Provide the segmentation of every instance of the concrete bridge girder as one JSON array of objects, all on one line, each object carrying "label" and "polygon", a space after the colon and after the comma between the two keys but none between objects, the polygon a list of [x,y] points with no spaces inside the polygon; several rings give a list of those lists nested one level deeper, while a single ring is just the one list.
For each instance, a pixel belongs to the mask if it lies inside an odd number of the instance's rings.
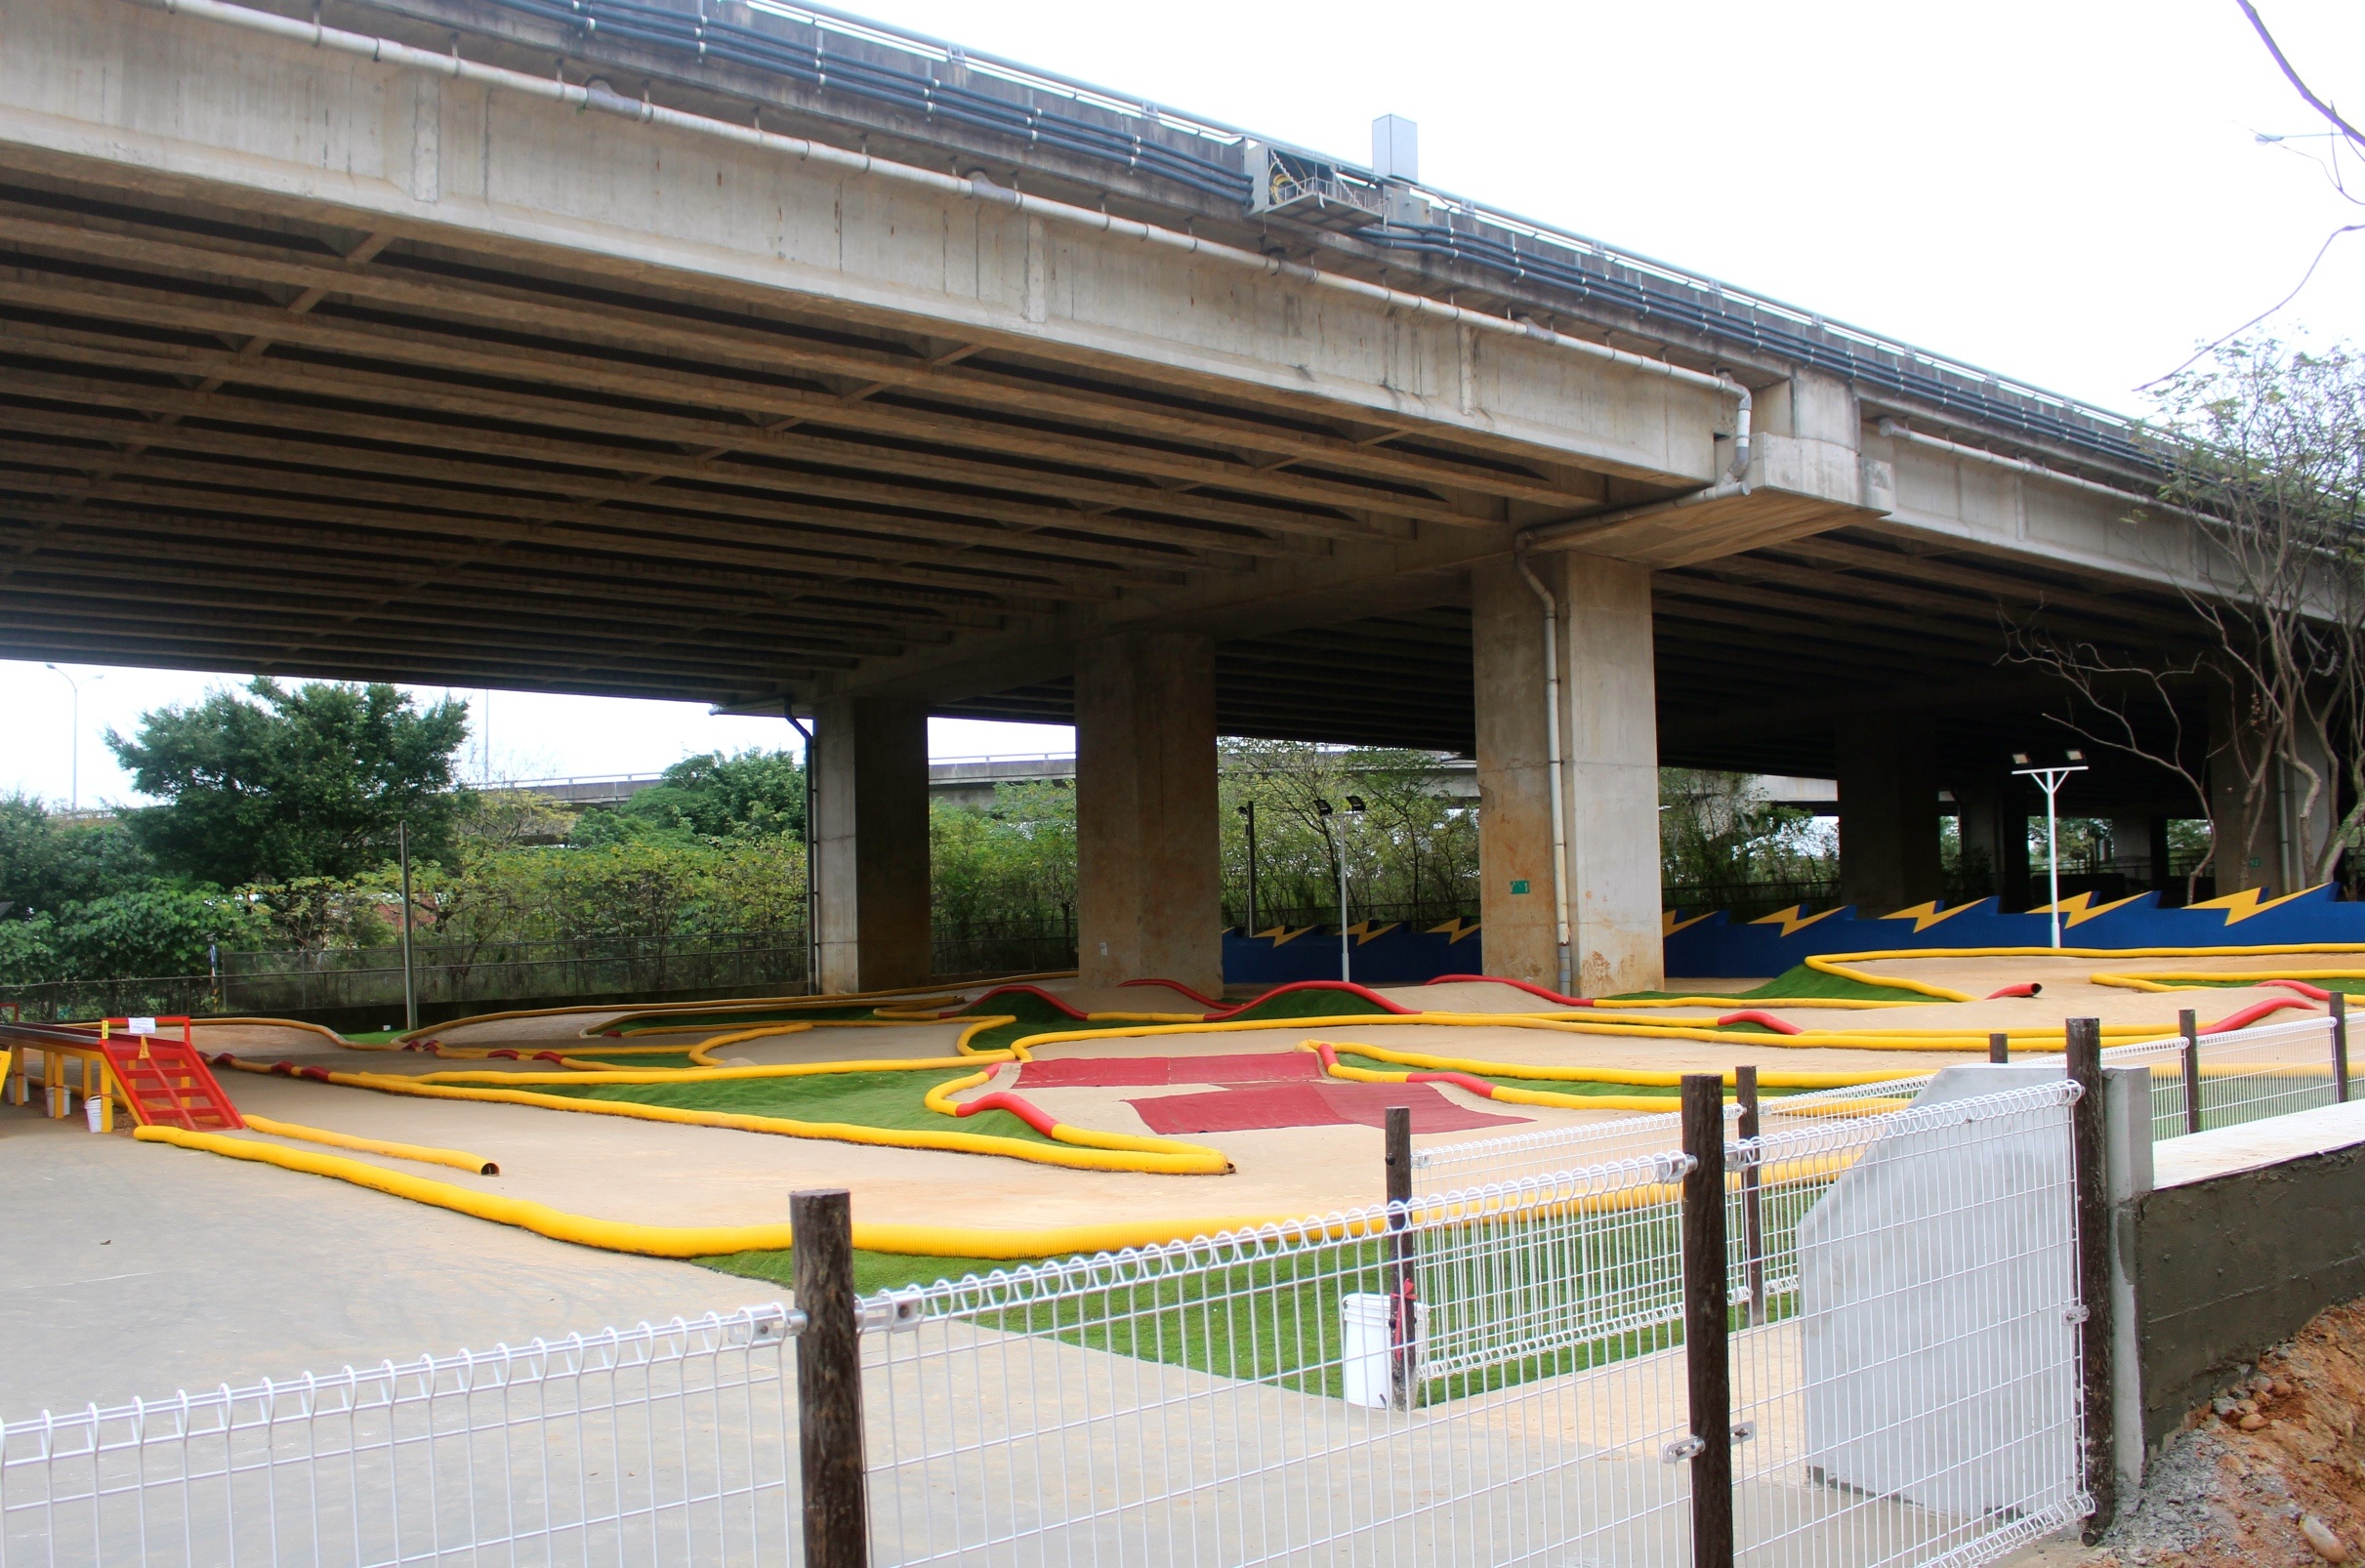
[{"label": "concrete bridge girder", "polygon": [[[1922,634],[1880,602],[1785,645],[1816,576],[1950,551],[1967,579],[2029,559],[2079,580],[2170,588],[2176,573],[2131,544],[2101,498],[1939,457],[1879,434],[1853,384],[1761,363],[1747,477],[1672,511],[1636,510],[1716,484],[1732,457],[1733,397],[1714,387],[1433,310],[1012,209],[1006,191],[866,175],[768,144],[603,112],[116,0],[62,0],[13,16],[0,70],[0,285],[12,391],[0,412],[0,550],[19,652],[560,687],[820,713],[825,971],[865,982],[925,964],[926,899],[913,900],[912,840],[926,847],[918,716],[1035,684],[1107,685],[1087,646],[1237,641],[1467,605],[1489,867],[1525,866],[1531,903],[1486,905],[1505,972],[1556,978],[1527,949],[1548,883],[1529,856],[1551,799],[1527,774],[1544,710],[1539,622],[1503,584],[1521,528],[1570,525],[1547,572],[1560,585],[1570,880],[1580,982],[1614,989],[1656,978],[1656,717],[1675,685],[1764,680],[1763,647],[1782,648],[1791,678],[1860,680]],[[1155,774],[1199,767],[1211,692],[1194,673],[1180,739],[1118,698],[1087,755],[1135,749],[1078,784],[1144,861],[1182,868],[1174,909],[1213,908],[1212,834],[1156,805]],[[1156,892],[1132,886],[1103,898],[1130,951],[1207,980],[1210,954],[1169,941]],[[1320,694],[1247,733],[1334,722],[1342,702]]]}]

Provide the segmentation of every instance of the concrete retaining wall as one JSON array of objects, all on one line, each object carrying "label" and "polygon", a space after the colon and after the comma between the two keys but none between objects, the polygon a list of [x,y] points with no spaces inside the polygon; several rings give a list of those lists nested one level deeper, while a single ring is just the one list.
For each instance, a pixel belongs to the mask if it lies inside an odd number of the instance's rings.
[{"label": "concrete retaining wall", "polygon": [[2350,1103],[2169,1141],[2156,1146],[2156,1188],[2134,1201],[2132,1244],[2139,1318],[2144,1444],[2151,1450],[2178,1429],[2188,1413],[2214,1396],[2240,1367],[2333,1304],[2365,1296],[2365,1103]]}]

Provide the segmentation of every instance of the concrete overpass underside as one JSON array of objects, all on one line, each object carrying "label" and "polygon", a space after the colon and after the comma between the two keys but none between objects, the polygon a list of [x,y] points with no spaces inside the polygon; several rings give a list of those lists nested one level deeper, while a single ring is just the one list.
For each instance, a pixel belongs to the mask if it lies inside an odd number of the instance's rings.
[{"label": "concrete overpass underside", "polygon": [[[26,657],[675,698],[816,719],[825,978],[843,986],[901,984],[926,954],[924,719],[929,713],[1076,722],[1087,977],[1156,972],[1215,984],[1214,736],[1224,733],[1459,750],[1479,759],[1490,964],[1556,980],[1553,902],[1511,886],[1570,889],[1569,977],[1593,989],[1652,982],[1658,939],[1655,767],[1661,763],[1841,778],[1845,835],[1866,903],[1934,891],[1936,790],[1994,802],[1981,831],[2010,858],[2005,754],[2050,740],[2043,684],[2002,662],[2004,621],[2039,612],[2099,642],[2161,649],[2188,635],[2193,541],[2173,519],[2137,516],[2148,460],[2108,416],[1474,207],[1417,185],[889,34],[722,4],[548,6],[537,0],[332,0],[321,9],[62,0],[13,17],[0,63],[0,652]],[[1550,823],[1544,612],[1552,595],[1570,850],[1556,864]],[[2174,811],[2164,781],[2123,768],[2091,809]]]}]

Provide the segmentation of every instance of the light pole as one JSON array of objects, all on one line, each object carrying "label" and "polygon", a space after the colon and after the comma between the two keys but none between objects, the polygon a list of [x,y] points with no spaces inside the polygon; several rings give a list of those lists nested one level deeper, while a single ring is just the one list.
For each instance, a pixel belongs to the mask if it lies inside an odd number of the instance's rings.
[{"label": "light pole", "polygon": [[401,819],[397,824],[401,907],[400,930],[403,972],[403,984],[406,1033],[418,1029],[417,993],[413,954],[412,882],[407,838],[407,819]]},{"label": "light pole", "polygon": [[72,692],[69,722],[69,785],[70,793],[69,809],[78,811],[78,763],[79,742],[78,701],[80,683],[93,683],[105,678],[104,674],[85,677],[80,681],[54,663],[46,663],[45,668],[66,680]]},{"label": "light pole", "polygon": [[2058,949],[2062,946],[2059,903],[2056,796],[2058,790],[2070,774],[2087,770],[2082,751],[2072,749],[2065,753],[2069,763],[2061,765],[2030,766],[2029,756],[2023,753],[2012,753],[2015,776],[2030,776],[2044,790],[2047,802],[2049,879],[2049,909],[2051,917],[2052,947]]},{"label": "light pole", "polygon": [[[1348,928],[1348,875],[1345,854],[1346,846],[1343,825],[1333,843],[1338,875],[1340,921],[1341,968],[1341,981],[1351,983],[1351,937]],[[1314,804],[1317,816],[1326,820],[1335,814],[1335,809],[1327,800],[1317,799]],[[1367,805],[1359,796],[1349,795],[1345,798],[1349,811],[1358,814],[1365,810]]]},{"label": "light pole", "polygon": [[1250,801],[1239,805],[1236,810],[1245,819],[1247,859],[1246,923],[1246,934],[1252,938],[1256,935],[1258,927],[1257,918],[1258,893],[1257,881],[1257,859],[1256,802]]}]

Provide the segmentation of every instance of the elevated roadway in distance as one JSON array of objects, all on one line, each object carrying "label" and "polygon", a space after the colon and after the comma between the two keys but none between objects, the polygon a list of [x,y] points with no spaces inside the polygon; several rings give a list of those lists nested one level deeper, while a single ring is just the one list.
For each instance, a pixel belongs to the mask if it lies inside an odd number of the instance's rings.
[{"label": "elevated roadway in distance", "polygon": [[[2012,857],[2006,754],[2046,738],[2041,685],[2000,664],[2001,619],[2045,612],[2102,641],[2176,647],[2196,546],[2176,516],[2140,510],[2151,462],[2116,416],[1426,186],[1411,166],[1364,166],[826,13],[702,0],[334,0],[298,4],[57,0],[11,15],[0,95],[0,654],[684,699],[820,720],[824,905],[851,922],[823,955],[840,980],[925,961],[925,869],[902,847],[926,800],[926,714],[1078,722],[1087,924],[1116,928],[1110,972],[1198,967],[1213,915],[1213,734],[1437,748],[1475,756],[1492,888],[1560,882],[1599,978],[1636,977],[1656,962],[1655,764],[1838,777],[1864,901],[1915,894],[1933,871],[1937,790],[1977,797],[2000,859]],[[1549,969],[1551,899],[1489,903],[1490,960]],[[1555,600],[1566,847],[1553,851],[1540,587]],[[2127,768],[2091,777],[2072,809],[2174,810],[2167,783]]]}]

